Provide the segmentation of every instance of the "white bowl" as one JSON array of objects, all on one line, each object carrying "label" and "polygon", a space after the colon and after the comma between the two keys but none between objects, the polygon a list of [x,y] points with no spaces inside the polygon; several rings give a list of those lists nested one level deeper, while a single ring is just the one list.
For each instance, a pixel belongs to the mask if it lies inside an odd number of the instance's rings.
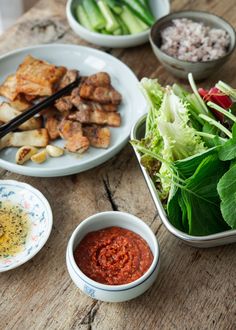
[{"label": "white bowl", "polygon": [[[93,43],[100,46],[116,48],[123,48],[137,46],[148,42],[150,29],[138,34],[130,35],[117,36],[105,35],[98,33],[90,31],[82,26],[78,22],[75,18],[73,12],[73,4],[75,1],[78,2],[79,0],[68,0],[66,7],[66,11],[67,17],[69,24],[76,34],[77,34],[82,38],[89,42]],[[170,7],[169,0],[150,0],[150,5],[152,12],[154,16],[157,20],[162,17],[170,13]]]},{"label": "white bowl", "polygon": [[[156,278],[160,267],[160,257],[159,246],[156,238],[151,229],[140,219],[128,213],[109,211],[107,212],[102,212],[91,216],[78,225],[78,226],[73,233],[69,241],[67,248],[66,259],[68,271],[75,285],[87,295],[95,299],[110,302],[120,302],[129,300],[137,297],[146,291],[152,285]],[[86,234],[90,232],[113,226],[116,226],[128,229],[140,235],[148,244],[153,254],[154,258],[150,267],[144,275],[138,279],[130,283],[121,285],[107,285],[96,282],[85,275],[78,267],[74,259],[74,251],[76,247]]]},{"label": "white bowl", "polygon": [[17,267],[23,264],[29,260],[39,252],[46,242],[51,232],[53,220],[51,208],[48,202],[41,192],[29,185],[25,183],[12,180],[0,180],[0,201],[9,201],[13,204],[18,204],[28,215],[31,224],[29,233],[25,244],[22,251],[14,256],[7,256],[0,260],[0,272],[4,272]]}]

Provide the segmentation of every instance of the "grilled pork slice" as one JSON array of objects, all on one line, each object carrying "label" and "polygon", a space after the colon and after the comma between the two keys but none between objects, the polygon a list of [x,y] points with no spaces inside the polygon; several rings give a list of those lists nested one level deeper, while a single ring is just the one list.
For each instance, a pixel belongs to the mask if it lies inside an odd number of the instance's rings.
[{"label": "grilled pork slice", "polygon": [[104,104],[109,104],[109,103],[113,104],[118,105],[121,103],[122,98],[121,94],[112,87],[97,87],[90,84],[90,85],[83,83],[80,88],[80,95],[82,98]]},{"label": "grilled pork slice", "polygon": [[86,109],[84,110],[77,111],[73,113],[71,113],[68,117],[69,119],[77,121],[81,123],[88,124],[108,125],[111,126],[115,127],[119,127],[121,123],[121,119],[120,114],[116,112],[112,112],[98,111],[99,110],[91,111]]},{"label": "grilled pork slice", "polygon": [[72,101],[71,100],[71,96],[70,95],[62,97],[57,100],[56,100],[55,104],[55,108],[59,111],[62,112],[66,112],[70,111],[73,107]]},{"label": "grilled pork slice", "polygon": [[[10,104],[6,102],[2,102],[1,104],[0,102],[0,121],[6,123],[8,122],[20,114],[21,114],[21,112],[13,108]],[[29,130],[38,129],[42,127],[42,118],[40,117],[32,117],[21,125],[19,127],[20,130]]]},{"label": "grilled pork slice", "polygon": [[79,75],[79,71],[75,70],[67,70],[65,74],[59,82],[58,86],[58,90],[63,88],[67,86],[69,84],[76,80]]},{"label": "grilled pork slice", "polygon": [[110,130],[108,127],[101,127],[96,125],[92,125],[90,126],[84,126],[83,128],[83,132],[84,134],[88,139],[91,145],[92,146],[98,148],[105,148],[105,149],[109,147],[111,135]]},{"label": "grilled pork slice", "polygon": [[72,104],[79,110],[82,110],[87,109],[91,111],[98,110],[100,111],[113,112],[117,111],[117,105],[111,104],[102,104],[95,102],[84,100],[78,95],[74,96],[73,96],[71,100]]},{"label": "grilled pork slice", "polygon": [[60,137],[59,128],[58,128],[60,123],[60,119],[55,115],[51,115],[46,118],[45,128],[48,130],[48,135],[49,133],[50,140],[54,140]]},{"label": "grilled pork slice", "polygon": [[68,151],[76,153],[82,153],[86,151],[89,147],[90,144],[88,138],[84,136],[83,135],[82,127],[80,123],[72,121],[67,119],[63,119],[60,124],[59,127],[60,136],[67,141],[65,147]]},{"label": "grilled pork slice", "polygon": [[109,87],[111,84],[111,80],[109,74],[105,72],[101,72],[97,73],[87,77],[85,81],[86,84],[95,86],[96,87],[100,86],[105,87]]}]

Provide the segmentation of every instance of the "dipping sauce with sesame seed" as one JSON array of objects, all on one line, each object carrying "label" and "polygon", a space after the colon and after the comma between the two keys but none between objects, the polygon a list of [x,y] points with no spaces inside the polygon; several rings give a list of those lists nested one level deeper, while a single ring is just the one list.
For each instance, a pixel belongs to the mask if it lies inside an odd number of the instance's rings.
[{"label": "dipping sauce with sesame seed", "polygon": [[22,251],[28,235],[30,227],[30,221],[28,215],[24,211],[20,205],[14,204],[7,201],[1,202],[0,203],[0,259],[9,256],[13,256]]},{"label": "dipping sauce with sesame seed", "polygon": [[153,255],[146,241],[139,235],[129,230],[118,227],[110,227],[104,229],[88,233],[77,246],[74,253],[75,262],[83,273],[91,279],[100,283],[111,285],[116,285],[127,284],[136,280],[142,276],[147,271],[151,265],[153,260]]}]

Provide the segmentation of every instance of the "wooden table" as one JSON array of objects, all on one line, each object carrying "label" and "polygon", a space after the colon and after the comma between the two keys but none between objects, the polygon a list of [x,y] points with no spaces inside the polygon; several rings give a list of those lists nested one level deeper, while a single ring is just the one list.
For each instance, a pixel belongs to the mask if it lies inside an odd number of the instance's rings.
[{"label": "wooden table", "polygon": [[[45,247],[31,261],[16,269],[0,275],[0,329],[99,329],[103,330],[114,329],[236,329],[236,244],[210,249],[196,249],[185,245],[171,235],[161,223],[131,148],[128,144],[117,156],[95,170],[62,178],[44,179],[25,177],[0,170],[0,179],[14,179],[27,182],[39,189],[48,199],[52,207],[54,215],[53,231]],[[94,213],[111,209],[130,212],[143,219],[152,229],[159,239],[161,251],[161,269],[157,280],[151,289],[142,296],[130,302],[115,304],[94,301],[80,292],[71,281],[65,265],[65,251],[69,236],[79,222]],[[65,15],[65,0],[42,0],[16,23],[10,30],[0,37],[0,54],[14,49],[35,44],[57,42],[62,43],[87,44],[74,34],[68,25]],[[146,45],[131,49],[104,49],[124,62],[141,78],[145,76],[159,79],[162,84],[174,83],[174,78],[158,63],[151,50],[150,45]],[[236,27],[235,10],[235,0],[222,1],[212,0],[172,0],[172,10],[187,9],[198,9],[210,11],[223,16]],[[236,60],[235,56],[216,74],[203,85],[206,86],[221,79],[236,86],[235,70]]]}]

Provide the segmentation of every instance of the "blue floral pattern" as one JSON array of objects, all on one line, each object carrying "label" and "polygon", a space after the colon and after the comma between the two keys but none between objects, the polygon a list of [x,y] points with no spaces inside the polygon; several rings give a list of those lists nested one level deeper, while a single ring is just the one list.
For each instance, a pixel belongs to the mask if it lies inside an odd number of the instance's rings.
[{"label": "blue floral pattern", "polygon": [[49,234],[50,233],[52,224],[51,219],[51,214],[48,214],[48,204],[47,206],[44,197],[37,190],[28,185],[19,182],[9,181],[0,180],[0,201],[9,201],[14,204],[18,204],[28,215],[31,223],[30,230],[23,251],[14,256],[8,256],[0,260],[0,272],[17,266],[17,264],[21,264],[29,259],[38,252],[40,248],[44,245]]}]

